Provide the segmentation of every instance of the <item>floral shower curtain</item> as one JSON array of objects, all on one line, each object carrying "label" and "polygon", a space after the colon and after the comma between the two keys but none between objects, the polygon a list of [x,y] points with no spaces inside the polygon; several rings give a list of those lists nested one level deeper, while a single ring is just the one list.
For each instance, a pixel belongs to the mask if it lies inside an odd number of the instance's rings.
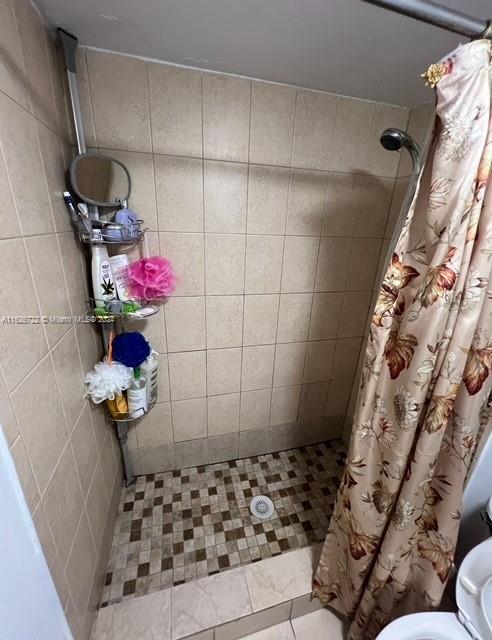
[{"label": "floral shower curtain", "polygon": [[437,103],[433,137],[419,186],[381,286],[372,321],[347,465],[313,585],[313,592],[325,603],[351,619],[350,640],[372,640],[389,621],[407,613],[438,607],[451,570],[458,531],[464,482],[479,440],[490,415],[487,405],[492,383],[492,179],[489,175],[492,157],[492,42],[480,40],[458,48],[446,60],[430,67],[426,77],[436,87]]}]

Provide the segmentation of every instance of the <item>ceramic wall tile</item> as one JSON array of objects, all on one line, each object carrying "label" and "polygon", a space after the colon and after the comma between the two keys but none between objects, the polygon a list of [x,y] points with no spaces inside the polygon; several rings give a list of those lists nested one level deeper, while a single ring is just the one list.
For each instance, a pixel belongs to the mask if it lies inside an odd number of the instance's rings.
[{"label": "ceramic wall tile", "polygon": [[309,340],[322,340],[335,338],[339,327],[344,297],[344,293],[314,293],[313,304],[310,323],[309,334]]},{"label": "ceramic wall tile", "polygon": [[361,338],[344,338],[336,341],[336,347],[333,364],[332,374],[332,378],[352,378],[355,373],[357,366],[361,344]]},{"label": "ceramic wall tile", "polygon": [[361,206],[360,196],[362,176],[355,174],[350,174],[331,172],[328,175],[328,182],[325,206],[325,214],[323,222],[322,231],[322,236],[349,237],[353,236],[355,225],[359,210]]},{"label": "ceramic wall tile", "polygon": [[299,91],[297,95],[292,158],[292,166],[309,169],[328,170],[330,165],[336,110],[337,97],[333,95],[307,91]]},{"label": "ceramic wall tile", "polygon": [[296,293],[309,292],[313,291],[319,247],[319,238],[315,237],[295,236],[288,236],[285,238],[284,255],[281,289],[282,293]]},{"label": "ceramic wall tile", "polygon": [[352,388],[352,378],[341,380],[334,380],[330,381],[328,388],[323,415],[326,416],[345,416]]},{"label": "ceramic wall tile", "polygon": [[149,84],[150,110],[153,152],[178,156],[202,157],[202,115],[201,92],[201,73],[194,70],[175,67],[163,64],[152,64],[147,65]]},{"label": "ceramic wall tile", "polygon": [[50,346],[54,345],[66,332],[70,325],[56,322],[55,317],[66,317],[71,315],[71,311],[68,293],[61,262],[61,256],[56,237],[51,235],[26,238],[25,244],[41,309],[42,316],[53,316],[53,320],[45,325],[46,335]]},{"label": "ceramic wall tile", "polygon": [[[17,22],[14,11],[14,5],[11,1],[3,2],[0,6],[0,38],[3,44],[4,52],[0,66],[0,90],[24,107],[30,108],[30,98],[26,84],[26,70],[24,64],[23,54]],[[15,66],[12,61],[16,61]]]},{"label": "ceramic wall tile", "polygon": [[241,388],[244,391],[269,388],[272,384],[273,367],[274,363],[275,345],[265,345],[263,346],[244,346],[242,352],[242,365]]},{"label": "ceramic wall tile", "polygon": [[250,294],[273,293],[278,293],[280,289],[284,240],[282,236],[252,235],[247,235],[246,256],[245,292]]},{"label": "ceramic wall tile", "polygon": [[275,364],[273,382],[274,387],[279,386],[287,386],[300,384],[302,382],[306,349],[306,342],[295,343],[277,344],[275,354]]},{"label": "ceramic wall tile", "polygon": [[286,168],[256,165],[249,165],[247,229],[248,233],[255,234],[283,235],[285,230],[290,173],[290,169]]},{"label": "ceramic wall tile", "polygon": [[216,436],[207,437],[208,455],[208,463],[211,464],[233,460],[238,458],[239,452],[239,432],[223,434]]},{"label": "ceramic wall tile", "polygon": [[149,104],[146,63],[140,59],[88,49],[86,53],[97,141],[99,146],[130,151],[150,152],[152,147],[151,142]]},{"label": "ceramic wall tile", "polygon": [[23,442],[22,437],[19,435],[10,448],[10,450],[24,495],[27,505],[32,513],[39,502],[39,495],[35,480]]},{"label": "ceramic wall tile", "polygon": [[318,420],[323,416],[323,412],[328,386],[328,382],[315,382],[303,384],[301,392],[300,407],[299,412],[301,423],[312,423]]},{"label": "ceramic wall tile", "polygon": [[371,296],[371,291],[359,291],[355,292],[346,292],[343,297],[343,307],[341,311],[338,333],[338,337],[355,337],[363,335],[370,304]]},{"label": "ceramic wall tile", "polygon": [[43,124],[38,121],[37,126],[42,160],[56,231],[65,231],[72,230],[70,220],[65,203],[63,199],[63,192],[66,187],[66,173],[69,164],[70,158],[66,158],[64,154],[63,142],[53,131]]},{"label": "ceramic wall tile", "polygon": [[83,500],[71,446],[67,444],[54,470],[50,481],[42,498],[42,503],[50,524],[62,565],[66,564],[83,507]]},{"label": "ceramic wall tile", "polygon": [[51,354],[56,380],[58,386],[69,431],[72,430],[80,414],[84,401],[84,377],[74,328],[71,328],[55,346],[52,350]]},{"label": "ceramic wall tile", "polygon": [[351,291],[360,290],[372,290],[377,268],[382,241],[376,238],[355,238],[353,243],[349,271],[347,279],[347,290]]},{"label": "ceramic wall tile", "polygon": [[320,235],[324,216],[326,191],[327,187],[328,173],[301,170],[297,169],[291,172],[287,217],[286,234],[291,235],[298,235],[315,236]]},{"label": "ceramic wall tile", "polygon": [[310,293],[301,293],[297,294],[280,294],[280,300],[277,338],[277,342],[298,342],[306,340],[308,334],[313,295]]},{"label": "ceramic wall tile", "polygon": [[206,343],[205,316],[205,298],[201,296],[195,297],[171,297],[165,306],[165,318],[166,324],[167,346],[169,352],[189,351],[205,349]]},{"label": "ceramic wall tile", "polygon": [[355,227],[355,235],[361,237],[383,237],[389,212],[393,189],[395,181],[389,178],[376,178],[368,176],[361,177],[361,194],[360,192],[361,205],[358,210],[358,215]]},{"label": "ceramic wall tile", "polygon": [[251,85],[251,81],[242,78],[216,74],[204,74],[202,80],[203,112],[203,124],[204,158],[244,162],[248,161]]},{"label": "ceramic wall tile", "polygon": [[307,346],[306,358],[303,378],[303,382],[307,383],[324,381],[328,381],[332,372],[333,360],[335,352],[335,340],[319,341],[309,342]]},{"label": "ceramic wall tile", "polygon": [[179,442],[201,438],[207,436],[207,417],[206,398],[196,398],[187,400],[175,401],[172,402],[172,416],[174,436],[174,441]]},{"label": "ceramic wall tile", "polygon": [[94,548],[88,518],[84,509],[75,536],[69,559],[65,568],[65,574],[72,598],[77,611],[81,616],[85,613],[88,603],[96,566],[96,551]]},{"label": "ceramic wall tile", "polygon": [[223,349],[207,350],[207,393],[209,396],[233,393],[240,391],[241,379],[241,348],[229,348]]},{"label": "ceramic wall tile", "polygon": [[178,275],[178,279],[175,290],[174,295],[181,296],[203,295],[205,291],[204,241],[204,237],[202,233],[159,233],[160,247],[161,255],[169,259],[172,263],[174,272]]},{"label": "ceramic wall tile", "polygon": [[276,339],[279,302],[279,294],[273,295],[246,295],[244,301],[244,319],[243,342],[244,346],[253,345],[274,344]]},{"label": "ceramic wall tile", "polygon": [[22,233],[26,235],[54,232],[54,224],[44,171],[40,170],[42,164],[37,127],[37,121],[29,114],[4,95],[0,93],[0,111],[2,115],[0,122],[0,140],[4,159]]},{"label": "ceramic wall tile", "polygon": [[206,316],[207,348],[218,348],[240,346],[242,342],[243,318],[243,296],[207,296],[206,301]]},{"label": "ceramic wall tile", "polygon": [[88,404],[86,403],[82,411],[71,435],[71,439],[72,449],[75,460],[83,495],[87,495],[94,471],[98,458],[97,442],[95,438]]},{"label": "ceramic wall tile", "polygon": [[47,43],[47,31],[45,23],[40,17],[38,12],[30,2],[14,2],[14,7],[19,31],[25,72],[24,80],[30,94],[30,107],[36,117],[53,128],[57,127],[55,100]]},{"label": "ceramic wall tile", "polygon": [[206,358],[205,351],[194,351],[190,352],[171,353],[168,355],[170,382],[171,400],[182,400],[192,398],[206,397]]},{"label": "ceramic wall tile", "polygon": [[315,291],[341,291],[345,290],[349,266],[352,243],[352,239],[348,238],[322,237],[320,244],[320,248],[315,281]]},{"label": "ceramic wall tile", "polygon": [[250,162],[265,164],[289,166],[291,157],[296,95],[296,90],[291,87],[253,81],[252,86],[251,109]]},{"label": "ceramic wall tile", "polygon": [[271,389],[261,389],[263,390],[245,391],[241,393],[240,420],[240,431],[253,430],[261,428],[266,428],[269,424],[271,393]]},{"label": "ceramic wall tile", "polygon": [[52,365],[48,356],[42,360],[14,391],[11,396],[12,403],[30,462],[39,490],[44,493],[45,488],[67,440],[68,435],[65,419]]},{"label": "ceramic wall tile", "polygon": [[[204,437],[192,440],[180,442],[176,442],[174,448],[175,456],[174,469],[182,469],[191,466],[198,466],[208,464],[208,438]],[[170,467],[167,469],[171,469],[174,467]]]},{"label": "ceramic wall tile", "polygon": [[213,234],[207,234],[205,238],[205,267],[206,289],[207,295],[229,295],[240,294],[244,292],[245,245],[245,236],[241,235]]},{"label": "ceramic wall tile", "polygon": [[235,432],[239,430],[239,417],[240,393],[233,393],[231,394],[212,396],[207,399],[208,413],[208,435],[212,437]]},{"label": "ceramic wall tile", "polygon": [[160,155],[154,155],[158,218],[159,230],[173,232],[203,232],[203,164],[201,159]]},{"label": "ceramic wall tile", "polygon": [[2,373],[0,372],[0,424],[7,441],[8,447],[12,444],[19,434],[19,428],[8,393]]},{"label": "ceramic wall tile", "polygon": [[247,187],[248,181],[248,166],[244,164],[205,160],[204,165],[204,201],[205,231],[212,233],[244,233],[246,228]]},{"label": "ceramic wall tile", "polygon": [[348,173],[364,173],[368,168],[369,152],[371,147],[372,133],[372,122],[376,103],[345,97],[339,97],[337,102],[336,121],[334,135],[332,158],[330,170]]},{"label": "ceramic wall tile", "polygon": [[157,446],[173,442],[173,428],[171,412],[171,406],[169,402],[158,402],[154,407],[151,412],[139,421],[136,433],[138,447],[148,447]]},{"label": "ceramic wall tile", "polygon": [[298,418],[298,412],[300,397],[301,385],[294,386],[274,387],[272,390],[272,395],[270,421],[270,426],[292,423],[296,422]]}]

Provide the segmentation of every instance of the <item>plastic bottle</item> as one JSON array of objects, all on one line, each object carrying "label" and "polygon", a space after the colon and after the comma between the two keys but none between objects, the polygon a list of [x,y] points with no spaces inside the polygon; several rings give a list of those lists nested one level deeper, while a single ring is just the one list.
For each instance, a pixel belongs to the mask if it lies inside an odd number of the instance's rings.
[{"label": "plastic bottle", "polygon": [[108,255],[107,248],[101,244],[92,244],[92,258],[91,267],[93,291],[93,296],[95,300],[95,307],[105,308],[105,303],[115,298],[115,288],[113,275]]},{"label": "plastic bottle", "polygon": [[146,383],[145,379],[141,374],[140,367],[134,368],[134,378],[130,386],[127,390],[128,409],[130,417],[136,418],[144,415],[148,408],[147,398]]},{"label": "plastic bottle", "polygon": [[157,398],[157,382],[159,365],[157,352],[153,349],[146,360],[142,363],[141,368],[143,371],[146,379],[147,399],[147,405],[150,406],[156,402]]},{"label": "plastic bottle", "polygon": [[129,259],[127,254],[119,254],[109,258],[110,263],[114,278],[114,281],[118,298],[122,301],[130,300],[131,298],[126,286],[126,269],[129,264]]}]

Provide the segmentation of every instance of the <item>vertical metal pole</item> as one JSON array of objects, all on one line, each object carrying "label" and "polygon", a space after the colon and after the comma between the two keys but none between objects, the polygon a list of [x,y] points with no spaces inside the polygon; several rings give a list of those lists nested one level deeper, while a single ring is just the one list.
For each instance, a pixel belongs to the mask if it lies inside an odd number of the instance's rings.
[{"label": "vertical metal pole", "polygon": [[125,480],[125,485],[128,486],[134,482],[135,480],[132,463],[129,454],[127,442],[128,438],[128,423],[125,421],[116,421],[115,423],[117,435],[119,442],[122,456]]}]

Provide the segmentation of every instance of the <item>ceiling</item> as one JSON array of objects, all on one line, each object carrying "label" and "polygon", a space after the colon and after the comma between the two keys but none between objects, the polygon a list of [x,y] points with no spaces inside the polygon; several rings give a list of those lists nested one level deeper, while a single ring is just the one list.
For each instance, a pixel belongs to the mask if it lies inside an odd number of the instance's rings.
[{"label": "ceiling", "polygon": [[[63,27],[78,37],[81,44],[207,69],[226,72],[407,106],[415,106],[433,98],[430,89],[426,88],[419,74],[461,42],[459,36],[358,0],[35,0],[52,24]],[[443,4],[484,19],[492,17],[491,0],[441,0]]]}]

